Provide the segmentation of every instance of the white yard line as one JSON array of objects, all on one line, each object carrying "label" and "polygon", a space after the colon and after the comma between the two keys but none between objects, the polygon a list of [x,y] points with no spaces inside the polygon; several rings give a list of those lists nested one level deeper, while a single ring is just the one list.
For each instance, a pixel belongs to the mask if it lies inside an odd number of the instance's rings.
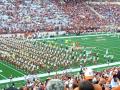
[{"label": "white yard line", "polygon": [[[95,69],[95,68],[108,67],[108,64],[104,64],[100,65],[95,65],[87,67],[88,68]],[[25,80],[25,76],[22,77],[16,78],[11,79],[13,80],[11,81],[18,81]],[[80,71],[80,68],[75,68],[77,69],[68,69],[67,72],[76,72]],[[45,74],[38,74],[37,76],[42,78],[43,77],[49,76],[49,74],[47,73],[43,73]],[[5,79],[7,80],[0,80],[0,84],[7,83],[11,82],[8,80],[10,79]],[[110,63],[109,66],[119,65],[120,63],[120,62],[113,62],[115,63]],[[65,73],[64,69],[63,71],[58,71],[57,70],[57,74],[63,74],[64,71]],[[56,72],[51,72],[50,75],[55,75],[56,73]]]},{"label": "white yard line", "polygon": [[1,64],[17,72],[23,75],[26,75],[21,72],[5,64],[0,62]]},{"label": "white yard line", "polygon": [[8,78],[1,74],[0,75],[0,76],[4,78],[4,79],[8,79]]},{"label": "white yard line", "polygon": [[46,40],[57,39],[70,38],[76,38],[83,37],[96,36],[100,36],[109,35],[107,34],[99,34],[95,35],[89,35],[77,36],[69,36],[59,37],[47,38],[42,39],[44,38],[38,39],[31,39],[30,41],[42,40]]}]

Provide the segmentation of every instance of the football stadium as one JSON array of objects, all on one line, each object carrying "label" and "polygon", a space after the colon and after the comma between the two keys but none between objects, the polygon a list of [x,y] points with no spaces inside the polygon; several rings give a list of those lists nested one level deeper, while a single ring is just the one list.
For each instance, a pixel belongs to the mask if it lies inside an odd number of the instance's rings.
[{"label": "football stadium", "polygon": [[0,90],[120,90],[120,0],[0,0]]}]

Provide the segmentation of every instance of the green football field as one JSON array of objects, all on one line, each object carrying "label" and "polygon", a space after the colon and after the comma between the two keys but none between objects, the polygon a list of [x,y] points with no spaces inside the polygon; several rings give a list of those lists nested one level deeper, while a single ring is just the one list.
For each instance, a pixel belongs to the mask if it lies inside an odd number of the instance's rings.
[{"label": "green football field", "polygon": [[[119,61],[120,59],[120,38],[116,37],[118,36],[111,35],[107,36],[108,35],[91,36],[86,35],[82,36],[76,36],[72,37],[68,36],[68,38],[66,37],[58,37],[54,39],[40,39],[36,41],[38,42],[42,42],[40,41],[47,43],[51,44],[49,43],[51,43],[58,46],[62,45],[64,48],[73,46],[73,44],[77,42],[80,48],[81,47],[87,47],[85,48],[91,47],[93,52],[95,52],[99,53],[99,59],[98,64],[102,64],[107,62],[106,61],[104,57],[104,53],[105,55],[107,48],[108,50],[108,52],[109,54],[114,56],[113,60],[111,61],[114,62]],[[0,61],[0,80],[8,79],[10,76],[15,77],[23,77],[21,76],[27,75],[27,73],[21,70],[16,69],[15,66],[12,65],[6,62],[2,61]],[[90,65],[94,65],[91,63],[87,64]],[[75,65],[75,68],[80,66]],[[42,71],[41,73],[43,73]]]},{"label": "green football field", "polygon": [[120,46],[119,48],[120,44],[120,38],[119,38],[116,36],[111,35],[107,36],[109,35],[95,36],[89,36],[87,35],[83,36],[79,36],[66,38],[62,37],[64,38],[59,38],[59,37],[53,40],[54,39],[46,40],[42,39],[44,40],[42,40],[43,42],[51,44],[52,42],[52,45],[60,46],[60,48],[62,44],[62,47],[66,48],[67,46],[68,48],[74,45],[72,44],[77,42],[79,46],[79,47],[83,47],[87,50],[90,50],[92,47],[92,52],[98,53],[99,57],[98,65],[99,64],[107,63],[106,62],[106,60],[104,56],[106,54],[106,50],[108,50],[108,54],[111,55],[115,56],[114,57],[111,61],[112,62],[119,61],[120,59],[120,54],[119,56],[120,52]]}]

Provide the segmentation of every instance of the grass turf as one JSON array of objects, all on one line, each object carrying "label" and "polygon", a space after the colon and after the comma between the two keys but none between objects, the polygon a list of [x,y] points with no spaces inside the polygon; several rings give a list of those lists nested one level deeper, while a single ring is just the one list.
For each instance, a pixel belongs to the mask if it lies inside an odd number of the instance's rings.
[{"label": "grass turf", "polygon": [[[72,43],[77,42],[78,42],[81,48],[81,46],[88,47],[95,47],[97,48],[93,49],[93,52],[98,52],[99,54],[100,59],[98,63],[100,64],[101,63],[105,63],[105,62],[104,54],[106,53],[106,49],[108,49],[110,55],[114,55],[113,63],[115,61],[119,61],[120,57],[119,55],[120,51],[119,44],[120,46],[120,38],[115,37],[111,36],[106,36],[107,35],[103,36],[98,36],[80,37],[73,38],[59,39],[49,40],[50,43],[50,41],[56,43],[56,45],[60,45],[62,44],[68,46],[72,46]],[[68,41],[68,43],[65,42]]]}]

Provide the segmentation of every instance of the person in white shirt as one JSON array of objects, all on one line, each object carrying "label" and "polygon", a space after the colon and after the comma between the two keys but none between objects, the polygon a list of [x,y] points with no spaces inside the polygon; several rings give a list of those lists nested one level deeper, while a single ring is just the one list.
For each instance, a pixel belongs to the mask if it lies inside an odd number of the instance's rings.
[{"label": "person in white shirt", "polygon": [[117,75],[113,75],[113,77],[110,84],[112,88],[119,86],[119,78],[118,80]]}]

